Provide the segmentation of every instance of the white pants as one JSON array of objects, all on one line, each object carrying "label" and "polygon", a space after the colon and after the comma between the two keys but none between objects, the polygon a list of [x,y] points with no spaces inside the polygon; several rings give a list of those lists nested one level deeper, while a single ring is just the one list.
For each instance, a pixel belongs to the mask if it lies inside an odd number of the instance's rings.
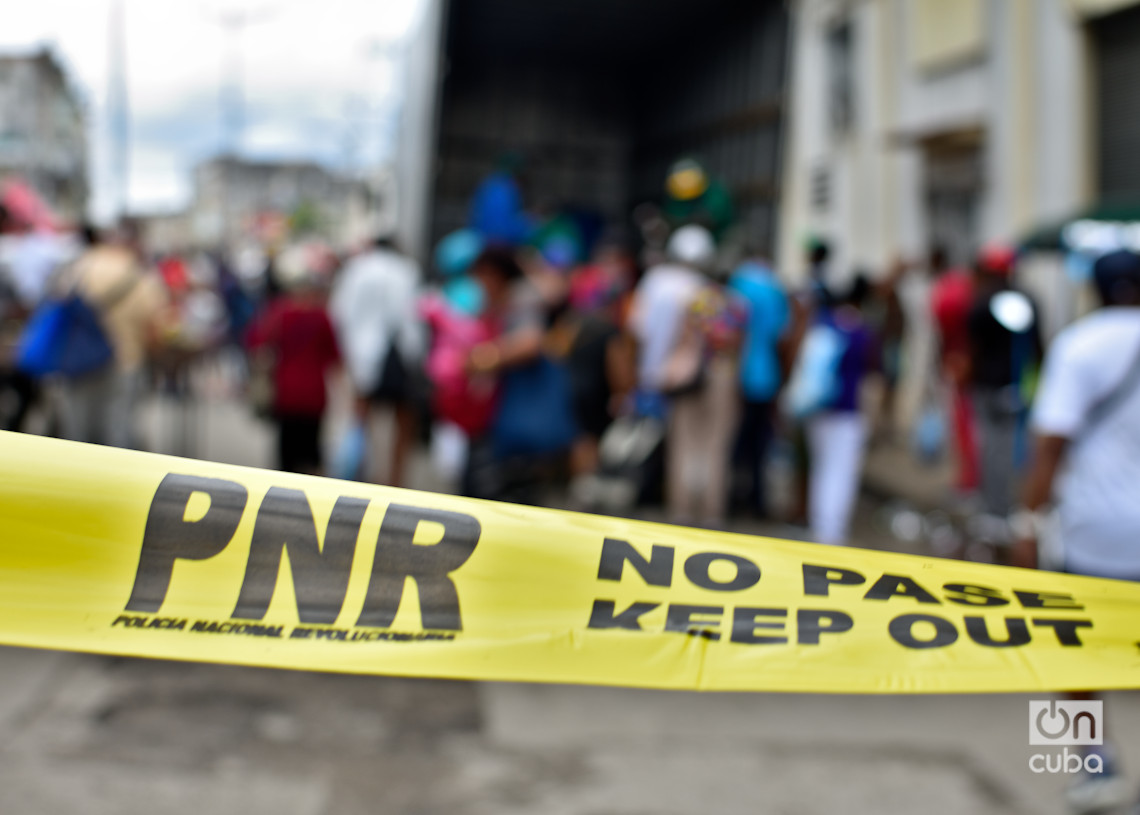
[{"label": "white pants", "polygon": [[807,438],[810,456],[810,473],[808,503],[809,525],[816,542],[835,545],[846,544],[850,521],[859,486],[862,462],[867,432],[865,419],[861,414],[852,412],[824,412],[811,417],[807,423]]},{"label": "white pants", "polygon": [[467,459],[469,442],[466,433],[458,426],[446,420],[436,420],[432,427],[430,453],[432,463],[436,473],[450,489],[456,489],[461,482],[464,466]]}]

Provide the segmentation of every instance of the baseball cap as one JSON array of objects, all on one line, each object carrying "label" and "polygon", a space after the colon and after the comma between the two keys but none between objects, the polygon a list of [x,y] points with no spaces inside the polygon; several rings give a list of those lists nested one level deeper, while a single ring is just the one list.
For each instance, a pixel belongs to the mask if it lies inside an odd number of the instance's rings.
[{"label": "baseball cap", "polygon": [[670,195],[677,200],[688,201],[698,198],[705,192],[709,184],[708,176],[702,166],[696,160],[687,158],[676,162],[670,170],[666,186]]},{"label": "baseball cap", "polygon": [[1014,249],[1008,246],[1000,244],[990,244],[983,247],[978,254],[977,265],[980,271],[993,275],[1006,276],[1012,274],[1016,259],[1016,253]]},{"label": "baseball cap", "polygon": [[701,269],[711,265],[715,258],[716,250],[715,243],[710,232],[702,226],[696,225],[686,225],[678,229],[670,238],[667,244],[666,249],[668,256],[675,261]]},{"label": "baseball cap", "polygon": [[1102,255],[1094,262],[1092,272],[1095,285],[1105,303],[1117,302],[1117,295],[1122,288],[1126,287],[1134,289],[1140,286],[1140,254],[1128,249],[1119,249]]}]

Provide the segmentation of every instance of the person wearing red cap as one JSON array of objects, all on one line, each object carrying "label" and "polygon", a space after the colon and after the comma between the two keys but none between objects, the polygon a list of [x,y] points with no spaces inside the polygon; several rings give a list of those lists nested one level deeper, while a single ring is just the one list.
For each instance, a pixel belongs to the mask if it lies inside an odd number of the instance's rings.
[{"label": "person wearing red cap", "polygon": [[1003,246],[991,245],[981,249],[975,263],[974,298],[968,318],[969,358],[968,380],[979,448],[981,513],[975,520],[971,537],[983,547],[970,554],[988,559],[1006,551],[1011,542],[1009,518],[1015,506],[1019,468],[1024,455],[1025,427],[1032,386],[1042,355],[1037,309],[1031,299],[1011,284],[1017,256],[1013,250]]},{"label": "person wearing red cap", "polygon": [[946,248],[936,245],[930,252],[929,265],[934,281],[931,292],[931,311],[935,319],[939,335],[939,359],[941,375],[947,384],[950,395],[949,413],[952,425],[957,467],[956,487],[961,497],[972,496],[978,489],[980,478],[975,426],[968,388],[969,346],[968,320],[973,298],[973,286],[972,275],[968,269],[950,267]]}]

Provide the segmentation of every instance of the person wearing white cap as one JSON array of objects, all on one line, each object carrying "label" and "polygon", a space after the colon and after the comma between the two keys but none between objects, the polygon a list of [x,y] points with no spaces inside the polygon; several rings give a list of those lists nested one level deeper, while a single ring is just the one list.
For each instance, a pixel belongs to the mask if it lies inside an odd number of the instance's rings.
[{"label": "person wearing white cap", "polygon": [[666,453],[666,499],[669,518],[674,523],[700,523],[711,528],[724,525],[731,449],[738,421],[737,354],[745,316],[743,307],[720,285],[705,275],[715,259],[715,245],[711,234],[701,226],[691,225],[677,229],[667,245],[669,261],[650,270],[636,293],[630,319],[633,332],[641,344],[639,374],[641,389],[670,399]]},{"label": "person wearing white cap", "polygon": [[649,269],[635,290],[628,320],[630,330],[639,345],[638,364],[638,384],[642,390],[652,394],[661,394],[665,388],[665,366],[679,336],[684,320],[685,310],[705,282],[703,271],[714,259],[715,247],[711,234],[703,227],[692,225],[679,228],[667,241],[667,261]]}]

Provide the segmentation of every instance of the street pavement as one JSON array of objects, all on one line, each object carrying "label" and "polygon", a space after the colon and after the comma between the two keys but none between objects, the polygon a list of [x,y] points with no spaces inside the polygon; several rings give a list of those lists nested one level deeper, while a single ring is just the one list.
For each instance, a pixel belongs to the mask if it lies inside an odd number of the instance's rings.
[{"label": "street pavement", "polygon": [[[283,815],[703,815],[870,815],[1061,815],[1066,777],[1029,771],[1027,695],[900,696],[831,696],[788,694],[705,694],[598,687],[457,682],[293,672],[0,648],[0,813]],[[160,452],[186,452],[222,462],[266,466],[271,460],[272,434],[232,401],[220,399],[186,412],[186,434],[171,403],[148,405],[143,426],[148,443]],[[1140,696],[1113,693],[1106,718],[1125,767],[1140,771]],[[874,506],[863,506],[860,542],[905,549],[898,541],[878,540]],[[416,485],[434,486],[422,460],[415,469]]]}]

